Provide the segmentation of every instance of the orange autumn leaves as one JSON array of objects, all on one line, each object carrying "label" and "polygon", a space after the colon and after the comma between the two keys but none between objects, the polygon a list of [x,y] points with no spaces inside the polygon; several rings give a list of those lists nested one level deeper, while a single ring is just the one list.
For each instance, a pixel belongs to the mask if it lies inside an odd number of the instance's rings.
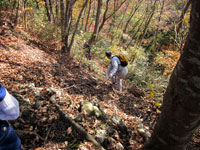
[{"label": "orange autumn leaves", "polygon": [[162,49],[163,55],[159,55],[156,59],[156,63],[163,65],[165,68],[164,73],[163,71],[163,75],[170,75],[172,72],[177,63],[179,58],[180,58],[180,51],[178,51],[174,50],[174,46],[171,44],[170,43],[169,47],[163,46]]}]

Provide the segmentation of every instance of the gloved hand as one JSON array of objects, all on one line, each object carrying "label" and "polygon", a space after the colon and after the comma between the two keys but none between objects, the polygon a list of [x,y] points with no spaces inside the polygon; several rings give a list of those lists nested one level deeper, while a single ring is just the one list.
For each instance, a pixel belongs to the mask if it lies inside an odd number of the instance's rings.
[{"label": "gloved hand", "polygon": [[108,78],[108,74],[106,74],[105,76],[106,80]]},{"label": "gloved hand", "polygon": [[109,75],[109,78],[112,78],[113,76],[113,74],[111,72]]}]

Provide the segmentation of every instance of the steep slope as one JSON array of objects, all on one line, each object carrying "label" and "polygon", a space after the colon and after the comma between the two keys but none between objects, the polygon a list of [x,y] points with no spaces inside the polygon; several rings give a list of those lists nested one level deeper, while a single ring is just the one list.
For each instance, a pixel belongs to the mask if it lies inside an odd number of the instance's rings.
[{"label": "steep slope", "polygon": [[[125,86],[124,92],[118,92],[114,90],[109,82],[105,82],[96,72],[89,70],[87,64],[83,64],[71,58],[61,58],[58,51],[52,50],[42,45],[37,39],[29,38],[24,38],[23,30],[18,27],[14,29],[6,21],[2,21],[0,28],[0,66],[1,72],[0,76],[1,82],[20,102],[21,116],[15,121],[10,122],[16,130],[22,140],[22,145],[24,150],[41,149],[45,150],[66,149],[95,149],[93,144],[86,141],[81,138],[79,133],[73,129],[69,123],[65,122],[49,99],[55,94],[57,103],[59,104],[61,109],[85,129],[89,133],[95,137],[96,132],[102,130],[112,130],[114,131],[102,145],[107,149],[115,150],[122,148],[128,150],[141,148],[145,140],[145,136],[138,130],[138,126],[146,125],[152,127],[155,119],[159,112],[154,102],[145,98],[144,93],[137,88]],[[95,116],[85,116],[80,110],[82,101],[92,101],[100,107],[108,118],[105,120],[100,119]],[[76,119],[81,116],[81,121]],[[143,130],[147,129],[143,126]],[[152,128],[146,130],[151,131]]]}]

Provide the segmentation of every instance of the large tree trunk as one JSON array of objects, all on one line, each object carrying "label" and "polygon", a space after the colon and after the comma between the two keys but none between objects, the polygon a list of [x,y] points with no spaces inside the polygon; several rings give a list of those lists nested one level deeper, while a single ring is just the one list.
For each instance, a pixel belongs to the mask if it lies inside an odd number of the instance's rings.
[{"label": "large tree trunk", "polygon": [[162,112],[158,120],[149,143],[143,147],[143,150],[185,150],[188,142],[190,141],[192,135],[198,128],[200,124],[200,62],[200,30],[199,26],[200,22],[200,0],[192,0],[192,6],[191,17],[190,28],[186,43],[181,56],[171,76],[168,87],[164,96],[162,110]]}]

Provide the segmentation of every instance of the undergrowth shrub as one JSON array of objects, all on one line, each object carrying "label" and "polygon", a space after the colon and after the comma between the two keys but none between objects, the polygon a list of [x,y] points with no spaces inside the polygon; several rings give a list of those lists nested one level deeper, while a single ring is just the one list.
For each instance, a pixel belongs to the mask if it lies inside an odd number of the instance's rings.
[{"label": "undergrowth shrub", "polygon": [[60,29],[54,25],[53,25],[47,21],[45,20],[45,16],[43,20],[41,15],[40,17],[39,15],[41,14],[36,14],[31,18],[33,19],[29,20],[28,25],[30,30],[29,32],[34,36],[38,38],[43,44],[48,45],[52,45],[52,43],[56,41],[61,39],[61,36]]},{"label": "undergrowth shrub", "polygon": [[[126,51],[120,46],[118,41],[114,41],[111,45],[110,41],[100,38],[99,39],[96,43],[96,44],[91,47],[92,55],[93,57],[91,61],[87,60],[85,56],[85,52],[83,48],[83,44],[87,41],[87,38],[89,38],[88,33],[80,32],[76,37],[76,38],[73,49],[71,54],[82,63],[86,63],[90,68],[92,70],[96,72],[103,77],[106,73],[106,69],[111,61],[105,57],[105,53],[108,49],[109,50],[114,54],[116,55],[121,53],[126,56],[129,61],[129,63],[128,68],[129,72],[127,76],[127,80],[133,85],[136,87],[147,90],[148,91],[150,85],[153,85],[153,88],[150,88],[151,93],[154,92],[156,93],[154,95],[160,91],[162,92],[166,88],[168,81],[168,79],[161,75],[161,73],[155,69],[151,69],[149,65],[149,59],[148,61],[149,56],[145,53],[145,49],[141,47],[137,47],[135,46],[129,47]],[[104,70],[98,66],[99,65],[104,66]]]}]

